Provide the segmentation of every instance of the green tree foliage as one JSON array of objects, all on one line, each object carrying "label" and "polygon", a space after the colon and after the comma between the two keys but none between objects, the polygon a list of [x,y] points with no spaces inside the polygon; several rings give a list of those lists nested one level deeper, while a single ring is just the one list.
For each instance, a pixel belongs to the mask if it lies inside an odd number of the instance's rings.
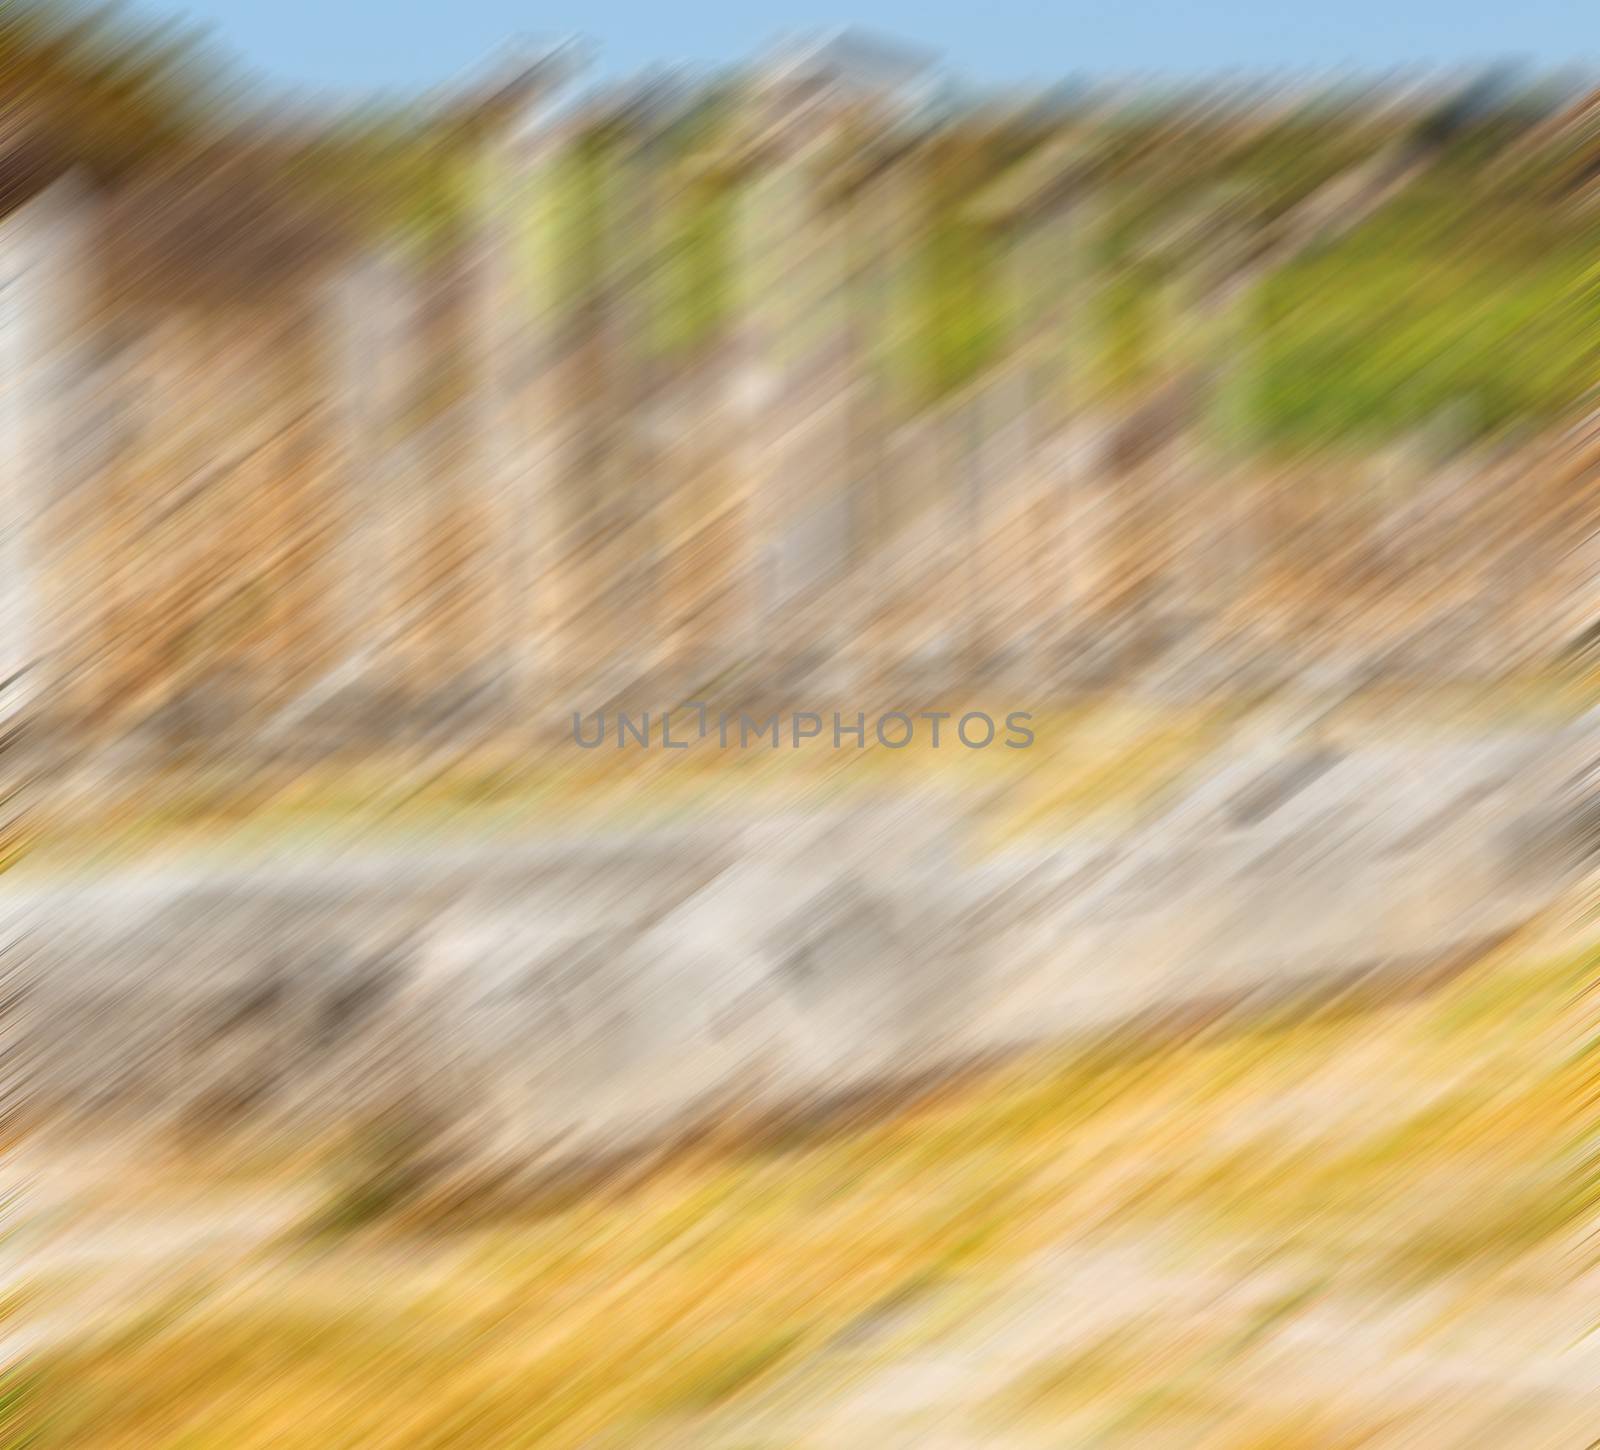
[{"label": "green tree foliage", "polygon": [[[1098,210],[1090,254],[1092,304],[1080,312],[1078,383],[1102,400],[1138,398],[1160,374],[1172,348],[1172,256],[1157,257],[1155,242],[1219,187],[1247,196],[1253,224],[1268,227],[1377,156],[1426,148],[1435,159],[1371,217],[1267,270],[1247,301],[1253,356],[1245,381],[1254,440],[1270,446],[1331,445],[1392,437],[1449,410],[1477,432],[1538,426],[1575,405],[1600,377],[1595,177],[1600,174],[1600,119],[1552,125],[1561,95],[1496,79],[1428,109],[1379,90],[1335,89],[1294,102],[1233,90],[1138,95],[1114,107],[958,117],[913,155],[914,221],[865,323],[866,340],[912,407],[954,392],[1003,355],[1022,322],[996,230],[973,216],[970,204],[986,185],[1066,131],[1093,157]],[[285,189],[319,198],[361,227],[428,251],[459,238],[481,201],[484,155],[474,126],[404,100],[287,126],[190,29],[147,26],[118,8],[84,11],[0,2],[0,206],[72,167],[107,180],[204,152],[220,135],[270,136]],[[740,174],[736,88],[712,87],[668,118],[624,110],[600,118],[513,188],[522,263],[543,315],[572,317],[621,269],[640,296],[640,350],[660,361],[724,339],[738,303],[734,230]],[[640,185],[639,165],[650,167],[649,223],[620,237],[603,223],[617,188]]]}]

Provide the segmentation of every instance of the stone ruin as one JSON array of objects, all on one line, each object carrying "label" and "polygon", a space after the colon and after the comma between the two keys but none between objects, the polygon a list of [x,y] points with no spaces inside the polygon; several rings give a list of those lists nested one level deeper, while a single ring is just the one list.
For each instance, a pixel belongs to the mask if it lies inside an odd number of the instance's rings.
[{"label": "stone ruin", "polygon": [[1471,957],[1536,917],[1600,861],[1600,720],[1580,724],[1476,742],[1325,750],[1238,749],[1206,766],[1136,829],[977,859],[958,820],[924,804],[503,848],[446,849],[322,862],[295,857],[189,871],[172,867],[34,884],[13,873],[2,890],[4,1113],[16,1119],[200,1128],[241,1120],[308,1133],[406,1111],[448,1126],[478,1154],[524,1164],[651,1142],[717,1110],[790,1111],[1147,1015],[1276,996],[1376,973],[1399,977]]},{"label": "stone ruin", "polygon": [[[660,708],[722,679],[751,694],[942,696],[993,680],[1026,682],[1032,699],[1150,682],[1165,695],[1268,690],[1294,681],[1336,646],[1399,678],[1491,678],[1579,653],[1600,599],[1594,421],[1502,454],[1467,454],[1427,438],[1318,477],[1227,457],[1197,420],[1228,359],[1186,335],[1232,315],[1261,272],[1388,195],[1389,170],[1337,180],[1338,218],[1320,194],[1273,225],[1219,202],[1169,248],[1191,294],[1171,385],[1122,412],[1085,398],[1084,361],[1094,353],[1092,255],[1112,182],[1070,126],[965,198],[961,217],[992,241],[998,275],[1026,318],[978,376],[940,398],[912,400],[882,356],[897,286],[916,261],[939,150],[976,121],[930,103],[926,58],[847,43],[778,57],[728,78],[732,120],[704,148],[673,160],[666,148],[707,92],[672,79],[552,108],[560,66],[541,65],[476,105],[471,197],[452,235],[429,256],[276,187],[269,163],[294,132],[232,135],[176,173],[100,180],[70,172],[10,196],[0,227],[0,717],[40,721],[34,739],[143,742],[154,758],[197,742],[217,754],[468,737],[535,719],[543,701],[593,708],[597,691]],[[657,318],[637,282],[676,245],[671,198],[690,185],[720,189],[729,306],[695,347],[662,362],[646,343]],[[621,136],[597,181],[594,276],[581,292],[552,262],[565,162],[598,131]],[[1027,109],[980,124],[1039,129]]]}]

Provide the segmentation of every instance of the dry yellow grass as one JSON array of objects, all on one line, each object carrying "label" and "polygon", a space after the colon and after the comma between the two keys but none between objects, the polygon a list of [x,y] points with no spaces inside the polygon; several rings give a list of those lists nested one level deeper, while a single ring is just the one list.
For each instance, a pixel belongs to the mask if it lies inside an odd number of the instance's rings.
[{"label": "dry yellow grass", "polygon": [[[10,1377],[4,1446],[310,1450],[330,1447],[849,1447],[898,1443],[1010,1445],[1295,1447],[1467,1443],[1426,1425],[1492,1427],[1521,1404],[1518,1446],[1559,1445],[1570,1416],[1584,1412],[1593,1354],[1575,1363],[1573,1389],[1539,1371],[1581,1340],[1596,1210],[1597,950],[1530,959],[1526,943],[1428,997],[1140,1036],[1031,1059],[937,1092],[882,1119],[789,1138],[699,1145],[630,1180],[458,1222],[409,1211],[332,1234],[291,1228],[234,1251],[175,1251],[134,1306],[57,1336]],[[1417,1360],[1409,1380],[1379,1372],[1403,1353]]]}]

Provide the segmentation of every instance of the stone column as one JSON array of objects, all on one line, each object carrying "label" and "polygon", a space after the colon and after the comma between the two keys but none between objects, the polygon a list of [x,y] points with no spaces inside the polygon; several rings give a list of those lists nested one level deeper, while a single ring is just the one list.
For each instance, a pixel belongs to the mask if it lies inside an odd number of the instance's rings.
[{"label": "stone column", "polygon": [[665,551],[670,542],[673,448],[670,436],[679,371],[667,354],[665,291],[661,275],[667,247],[671,244],[671,126],[680,113],[685,95],[670,77],[651,84],[636,98],[630,143],[617,160],[609,248],[615,272],[606,322],[610,339],[607,364],[615,431],[607,470],[620,548],[603,584],[614,596],[613,631],[623,685],[643,689],[646,701],[657,698],[672,674],[673,633],[669,616],[670,573]]},{"label": "stone column", "polygon": [[45,767],[37,746],[57,756],[61,746],[33,730],[61,696],[74,601],[62,573],[59,532],[61,509],[85,462],[92,463],[98,441],[81,439],[86,417],[93,428],[86,383],[91,376],[86,334],[92,285],[88,274],[92,201],[75,180],[69,177],[0,220],[0,871],[25,851],[32,826],[45,806]]},{"label": "stone column", "polygon": [[983,381],[981,459],[985,516],[983,532],[990,632],[986,647],[1009,658],[1035,682],[1052,675],[1053,643],[1064,635],[1070,612],[1067,558],[1070,472],[1074,460],[1069,424],[1078,401],[1071,365],[1078,351],[1072,329],[1082,325],[1089,290],[1084,199],[1089,162],[1075,143],[1048,144],[983,190],[972,209],[975,222],[992,229],[1012,325],[1006,354]]},{"label": "stone column", "polygon": [[1193,427],[1171,496],[1184,521],[1177,568],[1178,606],[1185,619],[1215,630],[1221,625],[1238,634],[1243,605],[1257,586],[1262,563],[1257,512],[1247,476],[1256,444],[1255,390],[1261,283],[1268,274],[1250,260],[1261,227],[1248,198],[1221,187],[1205,196],[1165,244],[1173,264],[1171,353],[1180,360],[1181,397]]},{"label": "stone column", "polygon": [[926,69],[927,59],[832,45],[776,55],[750,77],[719,164],[731,183],[734,320],[726,332],[726,436],[735,490],[728,516],[738,543],[742,653],[769,685],[785,691],[855,689],[864,660],[861,632],[893,611],[876,606],[886,580],[872,577],[894,511],[883,485],[890,461],[890,409],[883,364],[889,289],[903,248],[901,229],[908,214],[901,162],[917,124],[908,82]]},{"label": "stone column", "polygon": [[[535,728],[550,715],[541,694],[568,669],[577,581],[571,558],[571,494],[583,451],[585,418],[579,396],[585,309],[575,291],[570,242],[574,201],[569,183],[573,154],[570,138],[553,120],[531,120],[506,142],[501,154],[503,263],[502,281],[510,294],[497,333],[505,497],[502,519],[509,533],[505,548],[510,669],[520,717]],[[493,283],[485,289],[484,305],[492,307]]]},{"label": "stone column", "polygon": [[1021,232],[1011,253],[1014,289],[1022,325],[1018,343],[1025,401],[1031,525],[1036,534],[1035,563],[1041,587],[1033,593],[1029,630],[1047,682],[1054,681],[1063,657],[1062,647],[1074,624],[1074,593],[1089,541],[1076,538],[1090,481],[1080,476],[1087,456],[1073,426],[1086,415],[1090,357],[1095,339],[1093,307],[1097,277],[1093,249],[1098,211],[1085,179],[1075,170],[1065,168],[1058,185],[1043,197],[1038,211],[1021,221]]},{"label": "stone column", "polygon": [[54,515],[73,481],[74,440],[84,424],[73,412],[83,402],[86,367],[85,331],[88,290],[86,247],[92,204],[75,179],[63,180],[0,220],[0,732],[7,735],[28,714],[49,700],[68,622],[52,571]]},{"label": "stone column", "polygon": [[484,585],[492,603],[490,655],[503,702],[515,723],[536,726],[539,684],[549,675],[553,642],[547,635],[556,492],[571,455],[571,409],[563,407],[568,306],[560,245],[566,199],[560,192],[560,172],[568,157],[567,138],[549,111],[549,103],[571,76],[570,56],[556,51],[512,85],[510,99],[487,118],[479,144],[469,339],[473,349],[474,455],[482,519],[487,529]]},{"label": "stone column", "polygon": [[406,411],[415,376],[418,280],[399,250],[389,247],[360,258],[335,286],[335,407],[341,441],[339,456],[347,486],[348,524],[345,535],[347,621],[352,655],[376,666],[393,632],[403,598],[397,572],[399,545],[397,530],[404,470],[401,440],[407,425]]},{"label": "stone column", "polygon": [[785,557],[785,531],[800,502],[782,497],[801,483],[794,436],[806,307],[799,294],[807,279],[807,262],[819,244],[820,204],[807,163],[804,132],[798,123],[793,133],[776,139],[767,153],[754,159],[744,176],[738,201],[736,242],[739,294],[738,374],[733,381],[742,418],[739,476],[747,528],[747,644],[769,666],[788,643],[781,627],[783,610],[794,590],[796,569]]},{"label": "stone column", "polygon": [[[921,160],[928,129],[885,129],[859,163],[861,171],[847,198],[851,258],[849,314],[851,378],[846,557],[849,573],[849,608],[839,613],[851,679],[867,678],[891,690],[907,650],[897,637],[895,596],[905,582],[906,546],[918,508],[926,504],[929,480],[911,442],[912,391],[897,369],[906,362],[896,346],[912,297],[907,282],[924,222]],[[911,598],[911,607],[928,603]]]},{"label": "stone column", "polygon": [[548,399],[564,411],[556,452],[548,456],[556,517],[553,631],[559,640],[559,674],[566,690],[587,703],[628,687],[647,652],[640,635],[648,630],[649,566],[646,551],[648,506],[640,416],[644,399],[641,335],[647,313],[641,292],[648,269],[643,167],[636,130],[625,129],[585,162],[591,187],[588,244],[574,258],[572,284],[583,292],[566,325],[571,340],[546,383]]},{"label": "stone column", "polygon": [[840,115],[814,96],[787,107],[776,97],[766,134],[747,163],[739,204],[738,243],[741,318],[736,396],[741,413],[740,472],[748,540],[749,651],[761,658],[764,676],[779,690],[794,689],[828,663],[846,618],[842,586],[851,558],[857,504],[853,473],[861,443],[852,413],[866,364],[850,286],[849,213],[828,195]]},{"label": "stone column", "polygon": [[329,521],[336,538],[331,550],[338,661],[328,675],[273,723],[286,727],[337,696],[347,702],[364,723],[375,725],[401,674],[400,648],[408,612],[404,572],[407,474],[403,445],[407,410],[417,373],[418,279],[401,251],[391,245],[354,258],[327,282],[317,307],[330,428],[332,497]]}]

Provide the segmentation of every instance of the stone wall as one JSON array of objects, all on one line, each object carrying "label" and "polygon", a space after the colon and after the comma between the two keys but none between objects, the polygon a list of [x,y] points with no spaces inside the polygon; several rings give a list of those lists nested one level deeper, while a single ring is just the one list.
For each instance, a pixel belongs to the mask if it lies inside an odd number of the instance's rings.
[{"label": "stone wall", "polygon": [[299,857],[37,884],[14,872],[0,897],[4,953],[4,1109],[12,1115],[201,1126],[238,1118],[317,1131],[397,1108],[458,1126],[474,1146],[524,1159],[646,1140],[722,1103],[785,1108],[1184,1005],[1278,993],[1352,973],[1419,970],[1471,952],[1524,924],[1595,863],[1600,842],[1595,721],[1577,727],[1459,745],[1238,751],[1208,764],[1157,816],[1110,838],[1072,837],[1053,850],[973,859],[958,819],[909,807],[523,846],[316,861]]}]

